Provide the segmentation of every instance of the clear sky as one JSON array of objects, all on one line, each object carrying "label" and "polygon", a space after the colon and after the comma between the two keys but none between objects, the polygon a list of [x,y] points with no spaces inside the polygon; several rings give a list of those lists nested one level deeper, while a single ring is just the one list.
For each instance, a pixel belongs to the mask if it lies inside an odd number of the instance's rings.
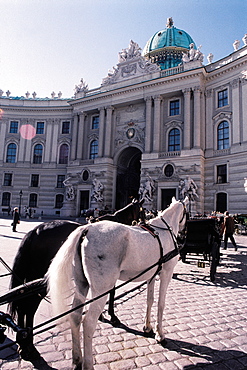
[{"label": "clear sky", "polygon": [[207,64],[207,55],[211,52],[214,56],[214,62],[232,53],[234,40],[239,39],[243,47],[242,38],[247,31],[247,0],[0,0],[0,88],[5,92],[10,89],[11,96],[24,96],[27,91],[31,93],[36,92],[38,98],[50,97],[53,90],[57,95],[60,90],[63,98],[73,97],[75,84],[79,84],[81,77],[87,83],[90,89],[100,86],[103,78],[107,76],[108,70],[118,63],[118,52],[127,47],[131,39],[139,44],[142,50],[150,37],[156,32],[165,29],[167,17],[172,17],[174,21],[174,26],[185,31],[190,34],[197,46],[202,45],[201,51],[205,54],[204,63]]}]

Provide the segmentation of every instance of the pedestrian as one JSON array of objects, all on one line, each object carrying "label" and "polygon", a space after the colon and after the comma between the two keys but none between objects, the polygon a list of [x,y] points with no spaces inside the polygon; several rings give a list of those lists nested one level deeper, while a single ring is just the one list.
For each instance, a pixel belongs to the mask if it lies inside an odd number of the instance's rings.
[{"label": "pedestrian", "polygon": [[16,232],[16,225],[20,223],[20,218],[18,210],[18,207],[16,207],[14,208],[13,217],[13,221],[11,225],[12,225],[12,231],[15,232]]},{"label": "pedestrian", "polygon": [[232,216],[230,216],[228,211],[227,210],[224,214],[225,217],[224,218],[223,230],[225,234],[224,237],[224,248],[226,251],[227,247],[227,242],[229,237],[232,243],[235,248],[235,251],[237,251],[237,247],[233,234],[235,229],[235,225],[234,220]]}]

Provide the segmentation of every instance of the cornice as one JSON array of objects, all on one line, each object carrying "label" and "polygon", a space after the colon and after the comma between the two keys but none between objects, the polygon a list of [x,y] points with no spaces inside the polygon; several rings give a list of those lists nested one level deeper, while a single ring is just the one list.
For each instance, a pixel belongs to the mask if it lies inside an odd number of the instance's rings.
[{"label": "cornice", "polygon": [[[205,76],[204,67],[196,69],[198,70],[193,70],[193,73],[190,71],[183,72],[178,74],[167,77],[160,77],[155,79],[143,81],[136,84],[121,87],[111,90],[107,91],[103,91],[103,92],[94,96],[85,97],[77,101],[71,101],[71,106],[76,106],[89,103],[94,102],[101,100],[105,98],[110,99],[115,98],[113,97],[129,94],[138,91],[143,91],[144,89],[148,89],[165,85],[180,81],[192,79],[199,76],[203,75],[203,79]],[[145,99],[145,97],[142,98]]]},{"label": "cornice", "polygon": [[[213,80],[219,77],[220,76],[224,75],[230,72],[231,71],[241,68],[243,66],[247,65],[247,60],[243,61],[241,61],[241,62],[234,65],[227,64],[227,65],[221,67],[217,70],[212,70],[214,71],[207,72],[206,78],[206,82],[209,81]],[[234,62],[236,62],[235,60]]]}]

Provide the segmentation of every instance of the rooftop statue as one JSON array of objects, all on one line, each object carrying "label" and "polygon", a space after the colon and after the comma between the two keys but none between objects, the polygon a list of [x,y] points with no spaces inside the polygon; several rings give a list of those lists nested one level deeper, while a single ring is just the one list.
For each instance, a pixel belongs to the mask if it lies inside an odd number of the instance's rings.
[{"label": "rooftop statue", "polygon": [[194,47],[194,43],[191,43],[190,45],[190,49],[188,53],[183,53],[183,55],[182,59],[183,63],[187,63],[193,61],[200,60],[198,61],[203,62],[204,56],[202,52],[200,50],[202,46],[200,45],[196,50]]}]

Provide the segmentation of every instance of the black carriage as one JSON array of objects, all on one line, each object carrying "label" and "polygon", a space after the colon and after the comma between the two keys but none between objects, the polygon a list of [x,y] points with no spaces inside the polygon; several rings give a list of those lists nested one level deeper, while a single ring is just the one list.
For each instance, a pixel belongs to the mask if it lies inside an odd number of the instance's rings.
[{"label": "black carriage", "polygon": [[185,243],[183,247],[180,252],[181,258],[183,262],[189,262],[189,260],[196,260],[199,267],[204,267],[207,262],[210,264],[210,277],[211,281],[215,281],[215,276],[217,265],[219,264],[220,254],[220,246],[221,242],[219,230],[220,226],[218,220],[214,218],[207,218],[203,219],[192,219],[188,220],[187,227],[187,234]]}]

